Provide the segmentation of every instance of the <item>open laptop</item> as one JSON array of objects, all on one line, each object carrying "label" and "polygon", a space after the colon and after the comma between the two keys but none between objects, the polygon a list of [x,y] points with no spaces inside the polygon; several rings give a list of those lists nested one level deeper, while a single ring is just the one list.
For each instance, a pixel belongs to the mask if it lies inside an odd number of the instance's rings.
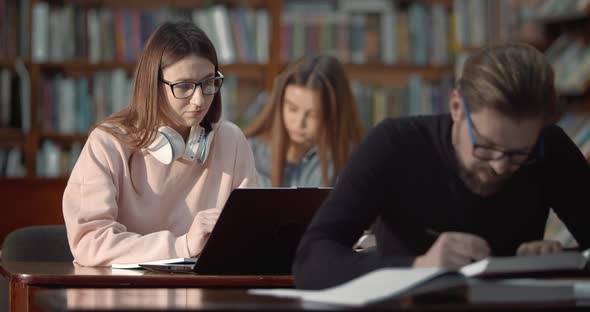
[{"label": "open laptop", "polygon": [[218,220],[199,258],[194,263],[140,264],[145,269],[169,272],[177,272],[206,274],[241,275],[276,275],[291,274],[291,267],[299,241],[316,211],[324,201],[332,188],[240,188],[232,191]]}]

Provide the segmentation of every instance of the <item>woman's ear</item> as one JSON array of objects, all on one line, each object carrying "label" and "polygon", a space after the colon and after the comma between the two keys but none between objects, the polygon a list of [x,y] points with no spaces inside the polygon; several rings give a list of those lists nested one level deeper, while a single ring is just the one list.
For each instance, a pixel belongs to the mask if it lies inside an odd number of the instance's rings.
[{"label": "woman's ear", "polygon": [[450,95],[449,100],[449,111],[451,115],[451,117],[454,122],[458,122],[462,118],[463,112],[462,100],[457,90],[458,89],[453,89]]}]

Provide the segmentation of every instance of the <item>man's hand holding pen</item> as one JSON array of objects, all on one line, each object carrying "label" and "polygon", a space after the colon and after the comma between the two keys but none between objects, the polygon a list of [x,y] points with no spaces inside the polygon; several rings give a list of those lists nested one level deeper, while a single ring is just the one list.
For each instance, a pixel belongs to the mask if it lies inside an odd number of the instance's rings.
[{"label": "man's hand holding pen", "polygon": [[534,241],[522,243],[517,250],[516,254],[519,256],[535,255],[539,255],[557,253],[563,251],[563,247],[559,241],[549,240],[540,240],[538,241]]},{"label": "man's hand holding pen", "polygon": [[474,261],[480,260],[490,256],[491,251],[487,242],[480,237],[472,234],[457,232],[449,232],[437,233],[431,230],[426,231],[431,235],[436,235],[437,237],[435,242],[426,253],[416,258],[412,267],[441,267],[451,269],[457,269]]}]

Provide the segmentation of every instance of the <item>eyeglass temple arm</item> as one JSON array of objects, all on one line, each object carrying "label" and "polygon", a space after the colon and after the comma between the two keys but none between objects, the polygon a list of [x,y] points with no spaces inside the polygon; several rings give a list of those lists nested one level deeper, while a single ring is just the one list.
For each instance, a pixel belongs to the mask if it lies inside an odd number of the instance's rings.
[{"label": "eyeglass temple arm", "polygon": [[468,123],[468,131],[472,142],[475,143],[475,137],[473,131],[473,126],[468,109],[465,99],[460,95],[459,95],[461,99],[463,108],[465,113],[466,118]]}]

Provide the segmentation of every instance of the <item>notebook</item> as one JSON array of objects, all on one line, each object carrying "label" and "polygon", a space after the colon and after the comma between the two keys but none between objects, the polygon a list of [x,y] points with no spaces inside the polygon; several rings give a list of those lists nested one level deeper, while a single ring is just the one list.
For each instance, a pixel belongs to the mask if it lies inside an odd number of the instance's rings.
[{"label": "notebook", "polygon": [[248,292],[255,295],[264,295],[289,298],[297,298],[307,301],[330,304],[349,306],[360,306],[397,296],[409,290],[449,273],[450,271],[437,268],[417,268],[413,269],[405,268],[383,268],[368,273],[343,284],[321,290],[274,289],[250,289]]},{"label": "notebook", "polygon": [[[341,306],[356,307],[387,302],[406,297],[412,297],[414,303],[425,302],[451,302],[455,301],[484,304],[529,303],[570,302],[575,299],[577,295],[572,285],[568,284],[520,283],[506,283],[502,280],[470,279],[456,271],[447,270],[438,268],[383,268],[368,273],[343,284],[321,290],[273,289],[249,289],[249,294],[299,299],[309,302]],[[384,310],[391,309],[391,305],[385,305]]]},{"label": "notebook", "polygon": [[[480,277],[501,277],[534,276],[540,273],[549,273],[562,274],[566,272],[583,274],[585,267],[587,253],[571,252],[564,252],[556,254],[533,256],[495,257],[482,260],[466,266],[457,271],[440,268],[384,268],[373,271],[342,284],[321,290],[271,289],[249,289],[250,294],[294,298],[319,303],[349,306],[362,306],[411,294],[415,299],[430,300],[435,294],[440,299],[456,298],[475,303],[557,302],[573,300],[580,296],[580,286],[572,284],[538,282],[520,283],[507,283],[499,279],[480,279]],[[590,297],[585,293],[584,298]]]},{"label": "notebook", "polygon": [[232,191],[218,220],[199,258],[194,262],[186,262],[187,259],[179,259],[182,263],[169,263],[175,261],[168,261],[164,263],[145,263],[137,264],[142,268],[159,271],[210,274],[237,275],[291,275],[291,267],[299,241],[316,211],[333,188],[240,188]]},{"label": "notebook", "polygon": [[463,275],[471,277],[497,277],[544,276],[551,275],[563,277],[570,275],[588,275],[587,267],[589,251],[582,252],[568,251],[559,253],[543,255],[500,257],[490,257],[465,266],[460,271]]}]

